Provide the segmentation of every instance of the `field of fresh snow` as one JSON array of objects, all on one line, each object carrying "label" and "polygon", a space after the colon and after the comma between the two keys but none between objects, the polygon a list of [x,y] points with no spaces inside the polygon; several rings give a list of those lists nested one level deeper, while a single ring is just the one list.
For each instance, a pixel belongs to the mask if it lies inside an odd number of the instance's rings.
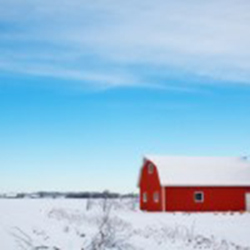
[{"label": "field of fresh snow", "polygon": [[193,214],[187,213],[149,213],[139,211],[136,205],[132,199],[114,200],[87,200],[53,199],[2,199],[0,202],[0,250],[99,250],[114,249],[121,250],[125,249],[156,250],[197,249],[230,250],[250,250],[250,213],[217,213],[197,213]]}]

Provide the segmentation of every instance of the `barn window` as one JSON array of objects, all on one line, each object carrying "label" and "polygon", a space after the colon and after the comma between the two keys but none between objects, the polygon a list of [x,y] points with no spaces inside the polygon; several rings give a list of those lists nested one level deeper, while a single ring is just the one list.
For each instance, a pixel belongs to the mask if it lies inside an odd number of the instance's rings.
[{"label": "barn window", "polygon": [[149,163],[148,168],[148,173],[151,174],[153,173],[154,169],[154,167],[152,163]]},{"label": "barn window", "polygon": [[147,193],[145,191],[143,194],[143,202],[146,203],[148,199],[147,198]]},{"label": "barn window", "polygon": [[195,202],[200,203],[204,202],[204,193],[202,192],[195,192],[194,194],[194,198]]},{"label": "barn window", "polygon": [[159,201],[159,193],[158,192],[154,192],[153,198],[155,203],[158,203]]}]

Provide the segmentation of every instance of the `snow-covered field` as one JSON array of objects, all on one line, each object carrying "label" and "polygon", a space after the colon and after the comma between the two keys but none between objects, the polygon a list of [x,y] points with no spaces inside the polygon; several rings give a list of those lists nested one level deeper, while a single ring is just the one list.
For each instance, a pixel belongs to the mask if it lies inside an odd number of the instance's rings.
[{"label": "snow-covered field", "polygon": [[222,214],[208,213],[148,213],[139,211],[131,199],[115,200],[110,200],[106,203],[102,200],[93,200],[89,202],[85,200],[55,199],[34,199],[6,200],[2,199],[0,202],[0,250],[87,250],[122,249],[163,250],[189,249],[238,250],[250,250],[250,213],[226,213]]}]

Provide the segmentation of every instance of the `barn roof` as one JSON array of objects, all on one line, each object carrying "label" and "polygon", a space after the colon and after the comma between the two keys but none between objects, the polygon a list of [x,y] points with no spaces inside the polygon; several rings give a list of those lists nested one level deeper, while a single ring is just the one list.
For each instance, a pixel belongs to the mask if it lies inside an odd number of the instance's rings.
[{"label": "barn roof", "polygon": [[163,186],[250,186],[250,162],[248,158],[240,157],[190,157],[168,156],[154,156],[145,156],[145,159],[151,161],[157,167],[161,184]]}]

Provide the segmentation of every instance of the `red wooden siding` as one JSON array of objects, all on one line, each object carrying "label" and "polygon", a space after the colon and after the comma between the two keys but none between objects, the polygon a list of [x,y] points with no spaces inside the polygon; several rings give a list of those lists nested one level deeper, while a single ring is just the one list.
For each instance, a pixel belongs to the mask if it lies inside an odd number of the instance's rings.
[{"label": "red wooden siding", "polygon": [[[165,187],[166,199],[166,210],[169,211],[242,211],[246,209],[245,200],[245,194],[250,191],[250,187]],[[194,193],[197,191],[202,191],[204,194],[204,202],[199,203],[194,201]]]},{"label": "red wooden siding", "polygon": [[[155,211],[160,211],[162,207],[162,199],[161,188],[158,174],[157,170],[155,166],[153,166],[153,172],[150,174],[148,171],[148,166],[151,162],[147,162],[143,167],[141,172],[140,185],[140,207],[142,210]],[[155,192],[159,192],[159,202],[155,202],[153,198],[153,196]],[[143,202],[143,192],[147,193],[147,202]]]}]

